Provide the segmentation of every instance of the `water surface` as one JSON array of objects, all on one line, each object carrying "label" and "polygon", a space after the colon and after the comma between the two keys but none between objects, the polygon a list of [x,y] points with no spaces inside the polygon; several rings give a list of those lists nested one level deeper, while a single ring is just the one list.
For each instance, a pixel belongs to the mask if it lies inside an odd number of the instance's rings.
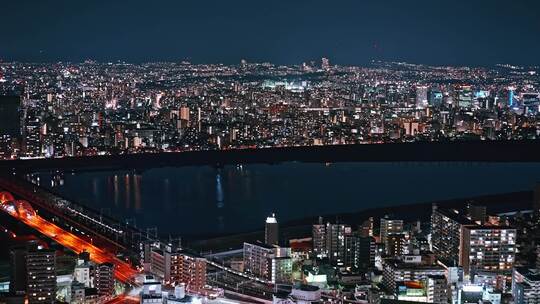
[{"label": "water surface", "polygon": [[275,211],[280,222],[300,218],[345,212],[352,212],[370,208],[524,190],[531,189],[540,178],[540,163],[342,163],[327,165],[323,164],[290,162],[276,165],[254,164],[239,166],[228,166],[219,169],[207,166],[153,169],[138,173],[130,171],[81,172],[63,175],[63,184],[52,186],[54,177],[50,174],[40,173],[40,184],[53,189],[66,197],[122,219],[128,219],[139,227],[157,227],[160,233],[167,234],[196,236],[233,233],[254,230],[263,227],[266,216]]}]

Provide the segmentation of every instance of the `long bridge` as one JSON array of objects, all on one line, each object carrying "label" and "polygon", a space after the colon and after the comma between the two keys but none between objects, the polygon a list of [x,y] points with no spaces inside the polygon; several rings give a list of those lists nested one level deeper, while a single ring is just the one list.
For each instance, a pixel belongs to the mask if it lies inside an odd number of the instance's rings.
[{"label": "long bridge", "polygon": [[141,243],[158,241],[156,236],[151,236],[130,225],[118,221],[110,217],[99,214],[91,209],[66,200],[48,191],[22,179],[10,176],[0,176],[0,212],[4,212],[65,247],[77,253],[85,251],[90,253],[91,260],[100,263],[108,262],[115,265],[115,276],[119,281],[133,285],[138,285],[135,279],[138,271],[132,262],[142,256]]}]

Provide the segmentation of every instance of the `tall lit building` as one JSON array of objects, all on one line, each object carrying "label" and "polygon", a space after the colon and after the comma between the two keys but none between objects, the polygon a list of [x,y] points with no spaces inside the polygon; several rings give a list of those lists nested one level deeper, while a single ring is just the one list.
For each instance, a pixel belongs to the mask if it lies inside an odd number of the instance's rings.
[{"label": "tall lit building", "polygon": [[189,107],[185,106],[182,106],[180,109],[180,119],[189,122],[190,120],[190,111]]},{"label": "tall lit building", "polygon": [[353,267],[359,269],[367,269],[374,266],[375,262],[376,250],[376,246],[375,241],[373,237],[363,237],[356,233],[353,233],[345,236],[344,265],[346,267]]},{"label": "tall lit building", "polygon": [[206,285],[206,259],[191,254],[179,248],[172,248],[168,246],[162,249],[154,248],[150,252],[151,270],[155,275],[162,277],[167,284],[173,284],[184,283],[189,290],[199,290]]},{"label": "tall lit building", "polygon": [[473,97],[472,86],[468,85],[457,85],[455,88],[456,97],[457,97],[458,106],[461,108],[471,108],[473,105]]},{"label": "tall lit building", "polygon": [[327,223],[326,228],[326,248],[327,256],[332,264],[336,264],[339,265],[343,263],[345,254],[345,236],[352,233],[351,227],[347,225],[341,224],[333,224]]},{"label": "tall lit building", "polygon": [[383,268],[383,276],[382,283],[384,287],[388,292],[393,293],[397,291],[397,287],[401,281],[402,282],[426,281],[429,277],[438,276],[445,276],[445,270],[442,266],[434,264],[423,262],[420,256],[411,256],[413,257],[397,258],[392,258],[384,259],[382,264]]},{"label": "tall lit building", "polygon": [[114,292],[114,265],[110,263],[103,263],[96,266],[95,270],[95,274],[94,285],[97,290],[100,297],[105,297],[112,296]]},{"label": "tall lit building", "polygon": [[285,247],[271,246],[260,242],[252,243],[245,242],[243,249],[244,268],[246,272],[275,283],[290,283],[292,274],[292,269],[291,248]]},{"label": "tall lit building", "polygon": [[380,219],[380,241],[385,247],[385,248],[389,246],[388,243],[388,236],[391,234],[401,234],[403,231],[403,220],[397,219],[390,219],[387,215],[386,217]]},{"label": "tall lit building", "polygon": [[323,220],[322,217],[319,217],[318,223],[313,225],[312,228],[312,234],[313,252],[316,256],[320,258],[325,257],[327,256],[326,245],[326,226],[327,225],[323,224]]},{"label": "tall lit building", "polygon": [[424,108],[428,106],[428,87],[426,86],[421,85],[416,87],[416,107],[419,108]]},{"label": "tall lit building", "polygon": [[206,284],[206,259],[185,253],[176,252],[171,254],[171,270],[170,281],[175,284],[184,283],[188,290],[197,291],[203,289]]},{"label": "tall lit building", "polygon": [[473,225],[474,223],[460,214],[456,211],[452,210],[441,209],[434,205],[431,218],[431,242],[432,250],[438,258],[453,266],[458,266],[460,253],[461,230],[463,225]]},{"label": "tall lit building", "polygon": [[321,60],[321,68],[324,70],[328,70],[330,67],[330,63],[328,58],[324,58],[324,56]]},{"label": "tall lit building", "polygon": [[279,243],[279,228],[277,220],[274,213],[271,216],[267,217],[265,225],[265,243],[269,245],[278,245]]},{"label": "tall lit building", "polygon": [[515,257],[516,247],[516,229],[494,223],[479,224],[479,222],[475,222],[455,210],[444,210],[434,207],[432,215],[432,223],[431,234],[432,250],[437,256],[441,260],[450,265],[457,266],[462,266],[465,274],[468,275],[478,270],[507,273],[512,269]]},{"label": "tall lit building", "polygon": [[27,285],[27,295],[29,303],[54,303],[56,298],[56,263],[55,252],[56,251],[42,248],[36,245],[29,249],[26,255]]},{"label": "tall lit building", "polygon": [[517,267],[513,269],[512,276],[512,293],[513,299],[515,304],[536,304],[540,303],[540,273],[538,270],[525,267]]},{"label": "tall lit building", "polygon": [[477,270],[483,270],[499,272],[508,272],[512,269],[515,257],[516,247],[516,229],[503,226],[491,226],[484,225],[480,226],[467,226],[463,227],[462,236],[462,245],[460,257],[460,266],[464,267],[463,268],[466,275]]}]

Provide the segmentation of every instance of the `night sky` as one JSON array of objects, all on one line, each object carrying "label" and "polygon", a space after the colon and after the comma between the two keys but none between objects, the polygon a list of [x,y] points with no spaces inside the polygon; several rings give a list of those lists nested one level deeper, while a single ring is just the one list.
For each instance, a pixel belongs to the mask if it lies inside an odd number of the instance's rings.
[{"label": "night sky", "polygon": [[540,1],[501,0],[434,0],[428,1],[384,0],[335,0],[169,0],[90,0],[86,1],[22,0],[1,0],[0,5],[0,58],[5,61],[81,61],[87,59],[102,61],[124,60],[131,62],[191,60],[196,63],[238,63],[243,57],[249,61],[266,61],[282,64],[296,64],[326,56],[334,63],[342,64],[363,65],[373,60],[390,60],[442,65],[489,65],[499,63],[540,64]]}]

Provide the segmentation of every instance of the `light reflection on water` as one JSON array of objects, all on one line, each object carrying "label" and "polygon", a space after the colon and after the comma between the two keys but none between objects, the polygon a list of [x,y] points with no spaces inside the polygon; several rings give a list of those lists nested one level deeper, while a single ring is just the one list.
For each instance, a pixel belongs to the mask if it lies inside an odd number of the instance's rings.
[{"label": "light reflection on water", "polygon": [[286,163],[277,165],[260,164],[237,166],[228,166],[218,169],[211,167],[156,168],[142,172],[125,171],[99,172],[83,172],[64,175],[61,183],[57,176],[43,173],[39,175],[41,185],[49,187],[69,198],[88,205],[97,210],[109,209],[112,216],[125,219],[134,219],[139,227],[157,227],[162,234],[201,235],[231,233],[259,229],[264,225],[264,218],[275,211],[280,221],[334,213],[349,212],[376,207],[532,189],[533,185],[540,180],[540,163],[521,164],[451,163],[349,163],[331,164]]}]

